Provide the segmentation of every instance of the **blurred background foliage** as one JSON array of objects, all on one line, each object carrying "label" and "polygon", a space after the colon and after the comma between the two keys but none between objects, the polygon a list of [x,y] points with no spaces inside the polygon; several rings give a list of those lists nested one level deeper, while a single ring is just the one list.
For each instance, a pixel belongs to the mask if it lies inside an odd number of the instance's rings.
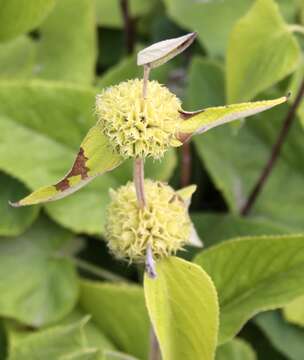
[{"label": "blurred background foliage", "polygon": [[[149,323],[144,303],[142,288],[135,283],[141,283],[142,269],[115,261],[108,252],[102,238],[105,208],[109,200],[108,190],[126,183],[132,177],[132,162],[127,162],[116,170],[99,178],[72,196],[43,206],[14,209],[8,206],[8,200],[18,200],[31,190],[58,179],[69,167],[80,143],[90,126],[95,122],[94,109],[95,95],[106,87],[127,79],[142,76],[142,69],[136,66],[136,52],[149,44],[192,31],[198,31],[198,41],[183,54],[151,73],[151,78],[165,84],[183,100],[184,108],[188,110],[234,102],[276,97],[292,91],[290,103],[257,116],[248,122],[220,127],[198,137],[183,151],[169,151],[162,162],[146,161],[146,176],[168,182],[176,188],[191,182],[199,185],[190,210],[201,238],[207,246],[235,237],[297,233],[304,231],[304,143],[303,139],[304,101],[297,109],[297,114],[277,162],[248,216],[241,216],[240,212],[271,153],[283,122],[299,90],[304,73],[303,58],[303,38],[304,0],[21,0],[0,0],[0,289],[0,359],[18,360],[37,359],[147,359]],[[302,296],[282,310],[260,314],[247,324],[236,339],[219,348],[216,359],[302,360],[304,356],[304,301]],[[122,286],[114,283],[122,278],[130,284]],[[180,255],[191,259],[193,249]]]}]

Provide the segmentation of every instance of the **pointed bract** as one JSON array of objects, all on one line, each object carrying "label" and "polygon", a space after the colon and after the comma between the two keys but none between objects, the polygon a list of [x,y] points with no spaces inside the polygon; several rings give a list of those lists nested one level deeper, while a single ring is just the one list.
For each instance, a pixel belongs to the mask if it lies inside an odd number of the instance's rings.
[{"label": "pointed bract", "polygon": [[262,112],[287,101],[289,95],[283,97],[271,100],[260,101],[243,103],[217,107],[208,108],[193,112],[180,111],[181,117],[186,120],[180,124],[179,130],[180,134],[179,138],[188,140],[189,136],[185,134],[200,134],[220,125],[239,119]]},{"label": "pointed bract", "polygon": [[157,67],[165,63],[177,55],[184,51],[187,47],[191,45],[198,34],[194,32],[177,38],[162,41],[154,44],[142,50],[138,53],[137,60],[137,66],[146,65],[152,68]]},{"label": "pointed bract", "polygon": [[[195,185],[190,185],[188,186],[183,188],[175,192],[178,194],[178,195],[184,202],[187,208],[189,208],[191,204],[191,199],[193,194],[196,190],[197,186]],[[198,235],[194,226],[192,222],[191,227],[191,231],[189,239],[188,244],[189,245],[196,247],[203,247],[203,242]]]},{"label": "pointed bract", "polygon": [[189,207],[191,202],[191,198],[194,192],[196,191],[197,187],[196,185],[190,185],[188,186],[183,188],[177,191],[176,192],[184,202],[187,207]]},{"label": "pointed bract", "polygon": [[97,125],[91,128],[81,145],[73,165],[71,169],[65,177],[60,181],[53,185],[43,187],[35,191],[23,199],[15,203],[9,203],[13,206],[16,207],[54,201],[70,195],[84,186],[97,176],[102,174],[115,168],[124,160],[119,154],[114,154],[108,141],[102,133],[101,129]]}]

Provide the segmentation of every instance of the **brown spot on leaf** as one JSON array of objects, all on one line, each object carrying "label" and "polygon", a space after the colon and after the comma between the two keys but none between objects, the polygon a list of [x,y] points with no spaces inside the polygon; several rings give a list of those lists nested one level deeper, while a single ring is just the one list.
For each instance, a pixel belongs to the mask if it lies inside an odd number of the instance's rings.
[{"label": "brown spot on leaf", "polygon": [[88,176],[88,170],[89,170],[86,166],[86,161],[89,159],[85,157],[83,148],[80,148],[72,168],[69,173],[65,176],[66,177],[55,185],[56,189],[60,191],[64,191],[68,189],[70,187],[69,180],[70,177],[81,175],[81,179],[86,179]]}]

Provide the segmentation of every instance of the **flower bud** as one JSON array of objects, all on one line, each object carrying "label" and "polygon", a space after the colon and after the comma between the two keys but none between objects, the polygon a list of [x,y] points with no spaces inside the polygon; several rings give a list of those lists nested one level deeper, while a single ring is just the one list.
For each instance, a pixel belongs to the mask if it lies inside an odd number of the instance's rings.
[{"label": "flower bud", "polygon": [[179,125],[182,121],[179,112],[181,109],[181,103],[179,99],[165,87],[154,81],[148,81],[148,87],[147,96],[144,100],[142,93],[143,89],[143,81],[138,79],[123,82],[118,85],[110,87],[97,96],[96,105],[98,120],[101,130],[109,139],[114,151],[117,152],[125,158],[132,157],[151,157],[158,159],[162,157],[167,149],[171,146],[178,146],[183,145],[175,137]]},{"label": "flower bud", "polygon": [[131,262],[144,262],[145,259],[147,246],[150,245],[154,259],[157,259],[174,254],[180,249],[189,241],[191,229],[191,222],[187,211],[187,207],[179,195],[169,186],[160,182],[154,182],[150,180],[145,180],[146,207],[139,209],[134,184],[130,182],[115,191],[111,191],[112,200],[107,209],[105,229],[105,235],[110,251],[119,259],[125,259]]}]

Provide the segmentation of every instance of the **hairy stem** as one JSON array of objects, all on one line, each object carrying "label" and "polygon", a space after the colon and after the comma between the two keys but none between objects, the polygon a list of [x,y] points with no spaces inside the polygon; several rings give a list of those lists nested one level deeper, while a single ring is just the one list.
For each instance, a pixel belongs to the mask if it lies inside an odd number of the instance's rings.
[{"label": "hairy stem", "polygon": [[128,282],[128,280],[107,270],[89,263],[88,262],[78,258],[72,257],[73,258],[69,258],[74,262],[77,267],[88,272],[102,279],[107,280],[113,282]]},{"label": "hairy stem", "polygon": [[302,25],[296,24],[292,24],[288,26],[288,29],[292,32],[300,33],[300,34],[304,35],[304,27]]},{"label": "hairy stem", "polygon": [[125,45],[126,49],[129,54],[133,53],[134,49],[135,41],[135,33],[134,22],[131,16],[129,8],[129,1],[127,0],[120,0],[121,11],[124,23],[124,27]]},{"label": "hairy stem", "polygon": [[278,159],[283,145],[286,139],[294,119],[296,111],[301,102],[304,95],[304,79],[303,79],[296,97],[294,102],[290,108],[282,125],[281,129],[279,133],[276,141],[272,148],[271,154],[259,177],[250,194],[245,204],[241,210],[241,215],[245,216],[249,214],[258,197],[266,183],[267,180],[273,169],[275,164]]},{"label": "hairy stem", "polygon": [[153,327],[151,327],[150,334],[150,347],[149,360],[161,360],[161,358],[159,346],[158,341],[154,332]]},{"label": "hairy stem", "polygon": [[144,188],[144,162],[142,158],[136,158],[134,161],[134,181],[136,192],[136,194],[139,206],[141,208],[145,207],[146,203]]},{"label": "hairy stem", "polygon": [[144,69],[143,84],[143,98],[146,99],[147,95],[148,82],[149,78],[150,71],[151,69],[149,65],[144,65]]},{"label": "hairy stem", "polygon": [[181,168],[181,175],[180,173],[181,179],[181,187],[185,187],[189,185],[190,184],[191,172],[192,159],[191,154],[191,147],[190,142],[185,142],[183,146],[182,147]]}]

